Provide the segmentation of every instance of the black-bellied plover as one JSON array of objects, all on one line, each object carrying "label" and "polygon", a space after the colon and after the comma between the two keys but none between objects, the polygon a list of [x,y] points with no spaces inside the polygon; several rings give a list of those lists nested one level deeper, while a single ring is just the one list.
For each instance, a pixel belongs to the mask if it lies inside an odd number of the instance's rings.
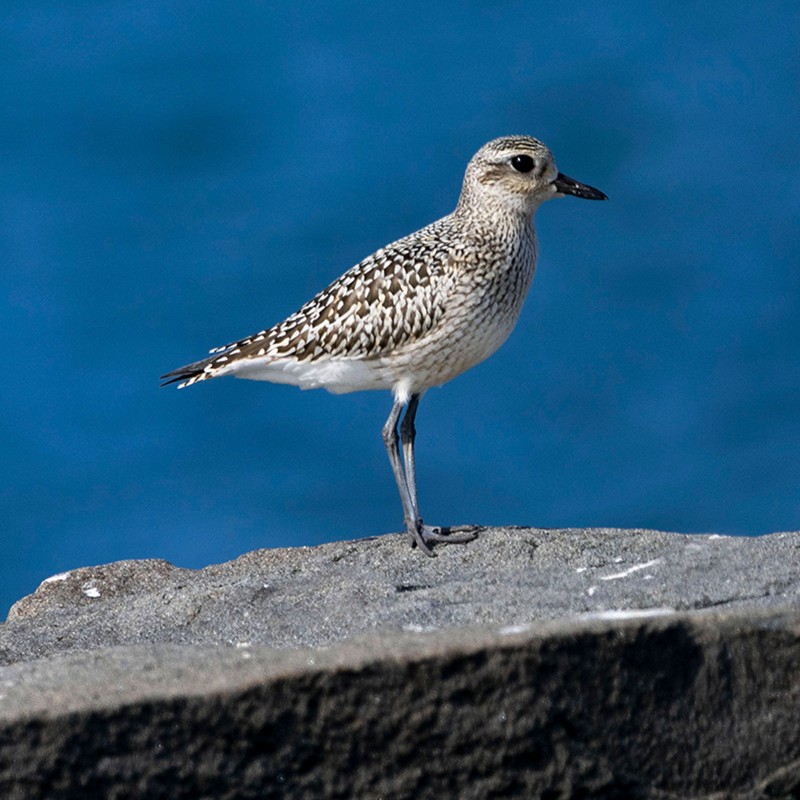
[{"label": "black-bellied plover", "polygon": [[[296,385],[304,389],[323,387],[336,394],[371,389],[392,390],[394,402],[382,433],[402,502],[406,531],[423,552],[431,556],[433,542],[466,542],[476,537],[473,531],[455,533],[423,524],[418,505],[415,474],[414,423],[420,397],[429,388],[443,384],[493,354],[513,330],[535,271],[537,247],[532,218],[542,201],[567,194],[594,200],[608,199],[602,192],[559,173],[549,147],[527,135],[498,138],[484,145],[468,163],[458,204],[451,214],[383,248],[357,264],[285,320],[248,337],[210,351],[211,356],[163,375],[166,384],[180,382],[179,388],[224,375]],[[398,435],[398,425],[404,406],[405,414]]]}]

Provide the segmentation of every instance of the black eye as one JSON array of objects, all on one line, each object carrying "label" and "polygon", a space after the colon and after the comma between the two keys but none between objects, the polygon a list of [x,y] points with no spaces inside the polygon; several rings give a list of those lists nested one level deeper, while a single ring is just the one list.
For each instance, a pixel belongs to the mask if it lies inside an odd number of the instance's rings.
[{"label": "black eye", "polygon": [[534,160],[528,155],[519,155],[512,157],[511,164],[516,171],[523,173],[528,173],[534,168]]}]

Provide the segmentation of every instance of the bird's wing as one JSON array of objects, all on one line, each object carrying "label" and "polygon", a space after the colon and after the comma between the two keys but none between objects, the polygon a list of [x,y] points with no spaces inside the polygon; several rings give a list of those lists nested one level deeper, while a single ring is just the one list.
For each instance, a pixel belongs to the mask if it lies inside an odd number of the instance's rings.
[{"label": "bird's wing", "polygon": [[434,328],[443,316],[447,287],[447,267],[452,253],[439,232],[440,224],[434,224],[383,248],[353,267],[281,323],[245,338],[212,350],[210,357],[164,375],[166,383],[185,381],[184,386],[211,377],[235,360],[256,358],[293,359],[300,361],[332,358],[377,358],[423,336]]},{"label": "bird's wing", "polygon": [[379,357],[423,336],[436,326],[443,314],[446,289],[444,272],[447,256],[445,249],[432,238],[423,254],[419,238],[411,245],[402,240],[379,251],[352,268],[283,322],[266,332],[260,345],[255,339],[242,356],[261,355],[296,358],[302,360],[330,357],[361,358]]}]

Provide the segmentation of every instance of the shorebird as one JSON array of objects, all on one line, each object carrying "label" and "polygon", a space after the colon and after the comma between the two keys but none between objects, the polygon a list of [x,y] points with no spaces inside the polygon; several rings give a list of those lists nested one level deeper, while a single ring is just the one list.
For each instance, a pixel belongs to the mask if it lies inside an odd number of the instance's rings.
[{"label": "shorebird", "polygon": [[356,264],[285,320],[255,334],[211,350],[209,357],[165,374],[163,386],[178,381],[180,389],[222,375],[296,385],[303,389],[324,388],[334,393],[381,389],[393,391],[393,404],[382,433],[402,503],[405,527],[412,543],[430,556],[435,542],[466,542],[475,538],[475,531],[456,533],[422,523],[416,491],[415,419],[421,395],[429,388],[441,385],[493,354],[513,330],[535,272],[537,248],[533,216],[544,201],[565,195],[605,201],[606,195],[559,172],[549,147],[529,136],[507,136],[490,141],[476,153],[467,165],[459,200],[453,213],[381,249]]}]

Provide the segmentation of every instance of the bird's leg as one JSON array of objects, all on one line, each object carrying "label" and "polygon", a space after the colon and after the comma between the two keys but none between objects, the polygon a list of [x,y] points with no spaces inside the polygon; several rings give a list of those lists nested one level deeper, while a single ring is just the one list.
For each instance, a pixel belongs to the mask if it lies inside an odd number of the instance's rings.
[{"label": "bird's leg", "polygon": [[421,395],[418,393],[411,396],[400,429],[405,467],[405,477],[408,496],[413,514],[414,526],[410,531],[406,518],[406,527],[413,544],[417,544],[429,556],[435,555],[427,544],[431,542],[440,542],[463,543],[471,541],[477,537],[477,533],[472,531],[456,534],[443,532],[441,528],[424,525],[419,510],[416,486],[415,451],[415,441],[416,431],[414,423]]},{"label": "bird's leg", "polygon": [[420,535],[417,522],[418,514],[416,507],[416,494],[415,489],[413,502],[401,460],[397,424],[404,404],[396,399],[382,431],[383,439],[399,491],[403,507],[404,519],[406,530],[414,543],[418,544],[427,555],[432,556],[432,552]]},{"label": "bird's leg", "polygon": [[414,515],[414,522],[417,528],[421,526],[422,522],[419,512],[416,483],[414,442],[416,433],[414,422],[421,394],[413,394],[409,400],[403,420],[400,427],[400,433],[403,451],[403,456],[405,467],[405,474],[409,497]]}]

